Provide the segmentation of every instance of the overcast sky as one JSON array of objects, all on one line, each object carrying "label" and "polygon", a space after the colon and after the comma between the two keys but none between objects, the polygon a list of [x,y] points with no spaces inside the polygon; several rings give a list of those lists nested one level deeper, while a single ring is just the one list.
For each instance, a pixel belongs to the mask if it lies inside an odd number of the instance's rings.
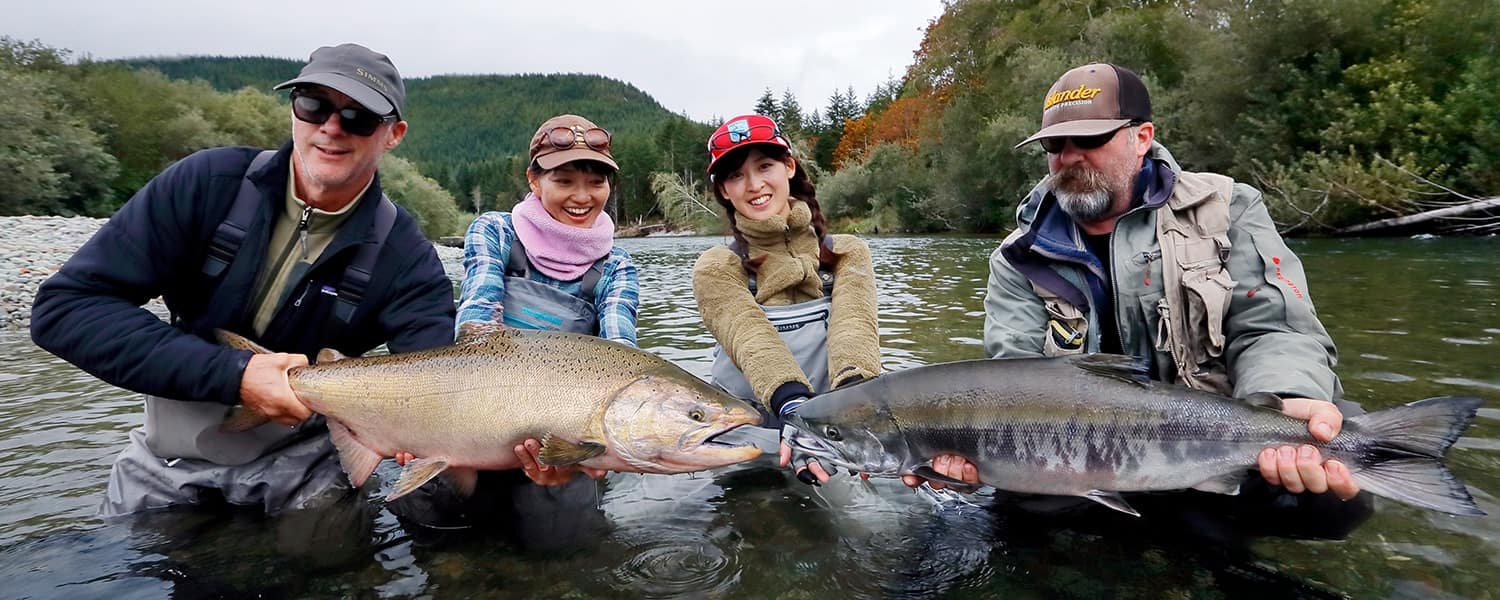
[{"label": "overcast sky", "polygon": [[0,0],[0,35],[42,43],[99,59],[183,55],[264,55],[302,59],[319,45],[354,41],[389,55],[406,78],[449,73],[488,74],[575,72],[600,74],[632,83],[672,110],[699,120],[748,112],[765,88],[793,91],[805,112],[826,107],[829,96],[852,85],[861,100],[887,78],[902,76],[928,22],[942,13],[942,0],[886,0],[827,2],[815,0],[764,0],[749,4],[702,1],[628,1],[560,0],[518,3],[506,1],[378,0],[335,2],[272,0],[221,2],[210,0]]}]

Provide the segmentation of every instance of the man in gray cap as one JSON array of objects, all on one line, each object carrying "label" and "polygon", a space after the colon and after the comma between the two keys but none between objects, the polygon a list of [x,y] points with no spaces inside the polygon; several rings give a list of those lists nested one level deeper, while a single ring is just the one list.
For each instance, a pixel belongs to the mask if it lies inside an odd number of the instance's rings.
[{"label": "man in gray cap", "polygon": [[[1017,228],[991,256],[984,334],[986,354],[1000,359],[1100,352],[1132,355],[1147,365],[1155,378],[1242,399],[1263,391],[1281,396],[1285,413],[1309,421],[1309,432],[1325,442],[1339,431],[1344,411],[1359,411],[1358,405],[1341,402],[1342,387],[1333,370],[1337,357],[1333,342],[1316,316],[1301,263],[1279,236],[1257,189],[1218,174],[1186,172],[1155,138],[1149,93],[1132,71],[1112,64],[1091,64],[1072,69],[1056,81],[1042,101],[1042,128],[1016,146],[1038,142],[1046,154],[1049,173],[1020,203]],[[1335,461],[1323,463],[1316,448],[1308,445],[1268,449],[1260,455],[1260,473],[1265,483],[1295,494],[1306,491],[1347,500],[1359,492],[1346,467]],[[953,478],[973,481],[973,467],[960,460],[942,461]]]},{"label": "man in gray cap", "polygon": [[[383,195],[376,163],[404,137],[404,84],[389,58],[353,43],[315,50],[298,77],[276,86],[291,89],[292,140],[277,150],[232,147],[203,150],[186,157],[152,179],[37,292],[31,330],[35,343],[110,383],[145,394],[145,426],[129,433],[129,444],[114,463],[102,513],[109,516],[217,499],[273,512],[348,487],[322,418],[311,414],[289,387],[287,374],[326,347],[357,356],[385,342],[393,353],[451,344],[454,313],[452,287],[435,252],[411,215]],[[274,422],[237,434],[218,429],[229,413],[239,403],[268,415]],[[244,334],[275,353],[254,354],[214,343],[216,328]],[[140,305],[160,295],[173,315],[163,322]]]}]

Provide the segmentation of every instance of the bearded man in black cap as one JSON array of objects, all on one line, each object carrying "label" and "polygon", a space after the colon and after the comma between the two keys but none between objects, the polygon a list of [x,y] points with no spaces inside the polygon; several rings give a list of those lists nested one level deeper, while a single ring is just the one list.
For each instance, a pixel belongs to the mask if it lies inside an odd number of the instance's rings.
[{"label": "bearded man in black cap", "polygon": [[[275,87],[291,90],[292,140],[275,151],[241,147],[214,148],[195,153],[169,167],[136,193],[38,292],[33,309],[32,338],[40,346],[109,383],[145,394],[145,426],[129,433],[129,444],[115,461],[101,514],[111,516],[217,499],[277,512],[347,488],[323,420],[311,414],[288,386],[287,370],[306,364],[322,347],[357,356],[383,343],[394,353],[451,344],[454,314],[452,287],[436,254],[411,215],[383,195],[376,169],[380,157],[400,143],[408,127],[402,116],[406,91],[399,73],[387,57],[354,43],[316,49],[299,76]],[[268,415],[274,422],[238,434],[218,430],[221,421],[239,403]],[[241,333],[276,353],[258,354],[215,344],[216,328]],[[172,315],[165,323],[141,306],[161,295]]]},{"label": "bearded man in black cap", "polygon": [[[1310,434],[1325,442],[1338,433],[1344,413],[1357,414],[1359,405],[1342,401],[1334,343],[1317,317],[1301,262],[1279,235],[1258,190],[1223,175],[1185,171],[1156,138],[1149,95],[1138,75],[1120,66],[1100,63],[1077,67],[1060,76],[1043,99],[1042,128],[1016,146],[1038,142],[1045,152],[1049,173],[1019,205],[1017,229],[991,254],[983,344],[994,358],[1020,358],[1100,352],[1131,355],[1141,362],[1154,378],[1238,398],[1266,392],[1281,396],[1284,413],[1307,421]],[[1360,491],[1343,463],[1322,460],[1315,446],[1268,448],[1259,455],[1259,475],[1245,483],[1243,501],[1295,509],[1286,520],[1319,519],[1321,514],[1344,513],[1336,527],[1358,523],[1369,513],[1370,500],[1340,506]],[[977,482],[975,468],[960,457],[935,460],[936,471],[959,480]],[[1343,531],[1325,530],[1310,535],[1337,536]]]}]

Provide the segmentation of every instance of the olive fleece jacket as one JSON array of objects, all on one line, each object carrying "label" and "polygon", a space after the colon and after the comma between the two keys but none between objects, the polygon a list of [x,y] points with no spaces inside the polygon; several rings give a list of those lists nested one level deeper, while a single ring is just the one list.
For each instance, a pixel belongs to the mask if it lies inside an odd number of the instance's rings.
[{"label": "olive fleece jacket", "polygon": [[[713,247],[700,256],[693,269],[693,288],[699,311],[706,326],[750,383],[756,400],[767,406],[779,387],[792,381],[811,386],[794,357],[759,307],[797,304],[823,297],[822,284],[817,272],[820,244],[810,223],[810,211],[805,203],[794,199],[788,217],[774,216],[763,221],[737,220],[738,229],[747,242],[750,261],[761,260],[757,275],[757,290],[753,297],[749,289],[749,277],[735,251],[724,245]],[[834,285],[827,348],[831,386],[872,377],[881,371],[873,268],[869,245],[852,235],[832,235]]]}]

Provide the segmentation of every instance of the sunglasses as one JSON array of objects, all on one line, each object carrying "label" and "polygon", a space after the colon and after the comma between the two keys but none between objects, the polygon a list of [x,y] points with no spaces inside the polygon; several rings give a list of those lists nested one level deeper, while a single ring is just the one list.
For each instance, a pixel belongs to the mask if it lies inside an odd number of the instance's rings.
[{"label": "sunglasses", "polygon": [[716,135],[710,140],[709,147],[710,151],[722,151],[730,149],[741,143],[750,142],[775,142],[783,136],[777,127],[766,125],[754,125],[743,131],[739,130],[727,130]]},{"label": "sunglasses", "polygon": [[1044,138],[1038,141],[1046,153],[1054,154],[1061,153],[1064,149],[1067,142],[1071,141],[1072,145],[1081,150],[1090,150],[1098,148],[1110,142],[1120,130],[1140,124],[1136,122],[1131,122],[1120,128],[1103,134],[1088,136],[1077,136]]},{"label": "sunglasses", "polygon": [[314,124],[323,124],[336,112],[339,116],[340,128],[353,135],[364,137],[371,136],[382,123],[397,121],[398,117],[394,114],[380,115],[361,107],[353,106],[338,108],[329,100],[315,95],[309,95],[294,91],[291,97],[293,113],[298,120]]},{"label": "sunglasses", "polygon": [[556,150],[566,150],[582,144],[595,151],[606,153],[610,152],[611,133],[604,129],[596,127],[588,129],[576,129],[559,126],[548,131],[544,139]]}]

